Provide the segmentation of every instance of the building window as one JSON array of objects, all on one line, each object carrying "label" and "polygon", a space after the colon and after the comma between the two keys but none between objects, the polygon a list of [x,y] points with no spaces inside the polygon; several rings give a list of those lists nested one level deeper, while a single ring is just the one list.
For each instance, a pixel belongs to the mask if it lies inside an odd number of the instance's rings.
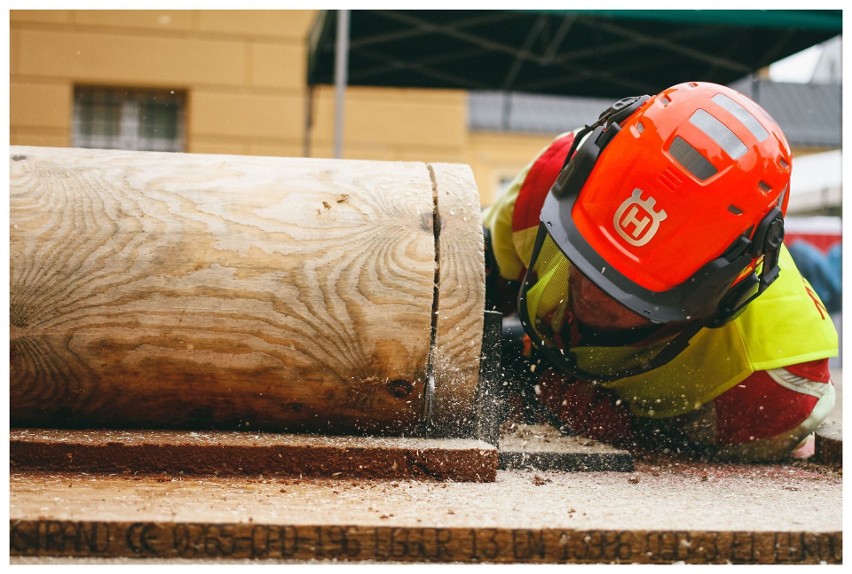
[{"label": "building window", "polygon": [[74,147],[178,152],[185,150],[185,93],[173,90],[153,90],[89,87],[75,87],[72,141]]}]

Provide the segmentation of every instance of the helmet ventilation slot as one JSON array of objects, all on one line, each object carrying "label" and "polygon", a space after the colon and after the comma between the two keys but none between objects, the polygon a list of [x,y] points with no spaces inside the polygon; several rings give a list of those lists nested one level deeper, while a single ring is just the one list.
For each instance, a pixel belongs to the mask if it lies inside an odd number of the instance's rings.
[{"label": "helmet ventilation slot", "polygon": [[662,185],[673,191],[677,191],[683,182],[682,178],[673,169],[667,168],[660,175],[659,180]]},{"label": "helmet ventilation slot", "polygon": [[669,153],[690,173],[698,179],[703,181],[716,174],[717,170],[710,161],[706,158],[695,148],[680,136],[676,136],[673,141],[669,149]]}]

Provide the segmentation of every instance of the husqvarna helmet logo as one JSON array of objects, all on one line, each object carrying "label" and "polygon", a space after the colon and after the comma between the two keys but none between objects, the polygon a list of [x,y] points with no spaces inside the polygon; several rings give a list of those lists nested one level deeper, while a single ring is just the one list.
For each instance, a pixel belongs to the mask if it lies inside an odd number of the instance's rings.
[{"label": "husqvarna helmet logo", "polygon": [[642,198],[642,190],[637,188],[619,207],[615,213],[613,220],[614,227],[619,236],[629,244],[638,247],[645,245],[652,239],[659,229],[660,223],[668,217],[664,209],[655,210],[656,200],[652,197]]}]

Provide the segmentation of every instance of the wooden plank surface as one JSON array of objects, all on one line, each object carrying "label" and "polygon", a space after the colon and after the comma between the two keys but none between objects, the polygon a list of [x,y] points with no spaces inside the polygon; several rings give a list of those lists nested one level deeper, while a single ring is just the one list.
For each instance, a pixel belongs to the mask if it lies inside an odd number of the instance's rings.
[{"label": "wooden plank surface", "polygon": [[494,483],[462,483],[413,480],[284,479],[266,477],[120,476],[13,472],[10,477],[10,549],[13,557],[144,558],[159,560],[189,559],[203,562],[240,559],[284,561],[334,560],[379,562],[612,563],[839,563],[842,559],[842,476],[795,467],[683,464],[672,468],[640,464],[634,473],[605,472],[581,473],[499,471]]},{"label": "wooden plank surface", "polygon": [[550,425],[525,425],[515,424],[505,429],[500,438],[498,460],[500,469],[521,469],[575,471],[613,471],[628,472],[634,470],[633,457],[629,452],[578,435],[566,435]]},{"label": "wooden plank surface", "polygon": [[838,467],[842,467],[843,455],[842,427],[843,401],[843,384],[842,368],[838,366],[831,366],[831,377],[836,389],[836,401],[831,413],[815,432],[815,448],[814,459],[821,463]]},{"label": "wooden plank surface", "polygon": [[827,420],[815,431],[815,445],[814,460],[824,464],[842,467],[843,457],[843,449],[842,430],[841,423],[837,420]]},{"label": "wooden plank surface", "polygon": [[[94,426],[263,429],[277,431],[369,432],[399,434],[420,425],[430,345],[435,274],[434,196],[444,178],[470,202],[476,187],[469,173],[415,162],[384,162],[227,156],[55,148],[12,147],[10,165],[10,402],[14,426]],[[481,330],[470,333],[470,349],[463,348],[468,334],[454,330],[476,328],[482,313],[465,316],[482,301],[476,274],[456,267],[446,277],[459,277],[456,289],[469,287],[472,295],[456,294],[444,301],[448,323],[440,325],[442,352],[463,372],[458,384],[440,383],[438,405],[452,405],[453,415],[470,410]],[[481,231],[478,219],[448,217],[446,245],[463,251]],[[478,263],[476,248],[457,265]],[[457,397],[440,396],[458,389]]]},{"label": "wooden plank surface", "polygon": [[96,430],[76,431],[49,429],[13,429],[10,433],[10,467],[17,470],[62,471],[84,473],[116,473],[129,475],[151,473],[168,473],[174,475],[308,476],[360,478],[405,478],[462,481],[494,481],[497,467],[496,447],[476,440],[447,438],[437,439],[414,438],[289,435],[271,433],[168,431],[146,431]]}]

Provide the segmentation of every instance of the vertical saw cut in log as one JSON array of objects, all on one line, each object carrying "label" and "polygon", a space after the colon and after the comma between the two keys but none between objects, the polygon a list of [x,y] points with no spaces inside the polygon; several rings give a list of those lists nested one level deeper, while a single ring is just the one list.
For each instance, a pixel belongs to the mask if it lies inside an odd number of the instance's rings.
[{"label": "vertical saw cut in log", "polygon": [[476,186],[468,166],[448,164],[224,156],[59,148],[12,147],[10,167],[10,406],[12,426],[144,428],[234,428],[294,432],[416,434],[428,421],[439,434],[460,436],[472,430],[484,310],[484,272],[481,223]]}]

